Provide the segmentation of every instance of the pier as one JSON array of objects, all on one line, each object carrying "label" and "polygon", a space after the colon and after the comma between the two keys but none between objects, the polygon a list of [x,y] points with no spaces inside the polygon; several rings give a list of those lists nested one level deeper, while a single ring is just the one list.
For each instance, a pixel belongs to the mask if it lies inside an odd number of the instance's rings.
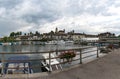
[{"label": "pier", "polygon": [[[81,54],[79,53],[80,58],[73,60],[74,61],[79,60],[79,63],[76,65],[71,66],[67,68],[61,70],[57,70],[50,72],[52,71],[48,72],[37,73],[29,74],[11,74],[1,75],[0,79],[119,79],[120,77],[119,72],[120,74],[120,59],[119,61],[120,55],[120,49],[117,49],[113,50],[108,54],[102,57],[98,57],[100,56],[98,50],[97,51],[95,57],[96,55],[96,59],[90,62],[86,63],[85,64],[82,60],[83,58],[81,58],[83,53]],[[89,57],[93,55],[91,55],[89,56],[84,57],[84,58]],[[87,52],[83,52],[86,53],[91,52],[89,51]],[[60,64],[64,63],[66,62],[62,62]],[[73,50],[78,50],[78,48],[76,49]],[[63,50],[58,50],[61,51],[65,51]],[[80,50],[79,48],[79,52]],[[93,51],[95,51],[94,49]]]}]

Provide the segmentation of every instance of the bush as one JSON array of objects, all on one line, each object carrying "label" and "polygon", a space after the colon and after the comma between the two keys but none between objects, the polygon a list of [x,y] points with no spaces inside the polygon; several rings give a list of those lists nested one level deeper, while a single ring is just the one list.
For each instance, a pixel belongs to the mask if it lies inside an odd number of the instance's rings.
[{"label": "bush", "polygon": [[115,47],[112,45],[108,45],[107,48],[109,49],[113,49]]},{"label": "bush", "polygon": [[112,51],[110,50],[105,48],[101,48],[100,51],[100,53],[108,53]]},{"label": "bush", "polygon": [[71,58],[74,58],[76,55],[77,54],[73,51],[66,51],[64,52],[63,52],[59,55],[60,59],[67,59],[67,60]]},{"label": "bush", "polygon": [[89,44],[85,41],[84,41],[79,44],[83,45],[87,45]]}]

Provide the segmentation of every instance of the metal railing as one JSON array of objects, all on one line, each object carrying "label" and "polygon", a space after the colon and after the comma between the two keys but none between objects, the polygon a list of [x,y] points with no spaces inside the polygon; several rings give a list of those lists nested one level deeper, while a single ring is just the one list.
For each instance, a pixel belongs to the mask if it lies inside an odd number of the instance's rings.
[{"label": "metal railing", "polygon": [[[9,53],[11,52],[7,53],[7,52],[0,53],[1,57],[1,64],[2,62],[1,71],[1,75],[5,75],[5,72],[4,72],[6,68],[5,65],[5,63],[9,62],[8,63],[12,61],[17,61],[15,60],[9,60],[6,58],[6,54],[7,56],[10,55],[29,55],[27,56],[32,55],[41,55],[45,53],[49,54],[49,57],[45,59],[46,58],[37,58],[26,60],[22,60],[23,61],[27,61],[34,62],[38,61],[49,60],[49,64],[47,65],[49,65],[49,69],[50,69],[51,65],[51,61],[52,59],[56,59],[59,60],[59,64],[63,65],[69,62],[67,61],[61,61],[60,57],[59,56],[60,53],[66,51],[71,50],[77,52],[76,54],[76,58],[74,58],[73,57],[72,62],[77,61],[79,61],[78,64],[82,64],[83,63],[83,59],[94,56],[96,56],[98,59],[99,55],[99,51],[98,47],[84,47],[80,48],[75,48],[71,49],[59,50],[48,51],[42,52],[17,52],[11,53],[13,52]],[[35,68],[34,69],[45,67],[46,66],[36,65],[34,66],[30,66],[31,69]],[[93,54],[91,54],[83,57],[83,54],[86,54],[91,52],[96,52]],[[51,53],[52,55],[53,53],[57,55],[55,57],[51,57]],[[17,69],[13,67],[12,67],[8,67],[8,69]],[[90,50],[91,48],[97,48],[93,50]],[[26,68],[28,67],[21,67],[21,69]],[[86,50],[89,49],[89,50],[90,51],[83,51]],[[21,60],[17,60],[18,62],[21,61]],[[51,72],[51,70],[49,70],[50,72]],[[53,64],[56,65],[58,64]]]}]

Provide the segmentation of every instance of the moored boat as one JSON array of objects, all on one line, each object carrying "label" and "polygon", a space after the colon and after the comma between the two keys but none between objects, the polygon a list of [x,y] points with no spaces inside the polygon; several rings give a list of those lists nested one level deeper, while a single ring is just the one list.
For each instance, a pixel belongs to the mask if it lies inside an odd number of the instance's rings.
[{"label": "moored boat", "polygon": [[1,43],[1,45],[12,45],[12,43],[7,42],[5,43]]},{"label": "moored boat", "polygon": [[24,74],[33,73],[33,71],[30,67],[31,65],[29,61],[28,62],[29,58],[28,56],[14,56],[9,58],[8,57],[8,61],[5,65],[5,68],[4,73],[7,74]]}]

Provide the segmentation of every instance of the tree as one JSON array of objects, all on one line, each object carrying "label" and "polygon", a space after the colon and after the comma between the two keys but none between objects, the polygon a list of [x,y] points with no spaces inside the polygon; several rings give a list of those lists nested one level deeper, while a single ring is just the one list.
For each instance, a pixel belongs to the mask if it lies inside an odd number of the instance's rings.
[{"label": "tree", "polygon": [[19,32],[17,32],[16,31],[15,36],[19,36]]},{"label": "tree", "polygon": [[17,36],[22,35],[22,34],[21,30],[20,32],[16,32],[15,34],[15,32],[11,32],[10,35],[10,37],[14,37]]},{"label": "tree", "polygon": [[35,33],[36,36],[40,36],[40,34],[37,30]]},{"label": "tree", "polygon": [[15,32],[11,32],[10,35],[10,37],[14,37],[15,36]]},{"label": "tree", "polygon": [[15,35],[18,36],[22,35],[22,32],[20,31],[18,32],[16,32]]},{"label": "tree", "polygon": [[29,32],[28,35],[32,36],[34,34],[31,32]]},{"label": "tree", "polygon": [[22,32],[20,30],[19,35],[22,35]]},{"label": "tree", "polygon": [[4,38],[0,41],[3,42],[14,42],[15,40],[15,38],[13,37],[5,37],[7,36],[3,37]]},{"label": "tree", "polygon": [[8,41],[8,37],[4,36],[6,37],[3,37],[3,40],[1,41],[6,42]]},{"label": "tree", "polygon": [[51,30],[50,34],[54,34],[53,30],[52,32]]},{"label": "tree", "polygon": [[28,34],[24,33],[25,36]]}]

